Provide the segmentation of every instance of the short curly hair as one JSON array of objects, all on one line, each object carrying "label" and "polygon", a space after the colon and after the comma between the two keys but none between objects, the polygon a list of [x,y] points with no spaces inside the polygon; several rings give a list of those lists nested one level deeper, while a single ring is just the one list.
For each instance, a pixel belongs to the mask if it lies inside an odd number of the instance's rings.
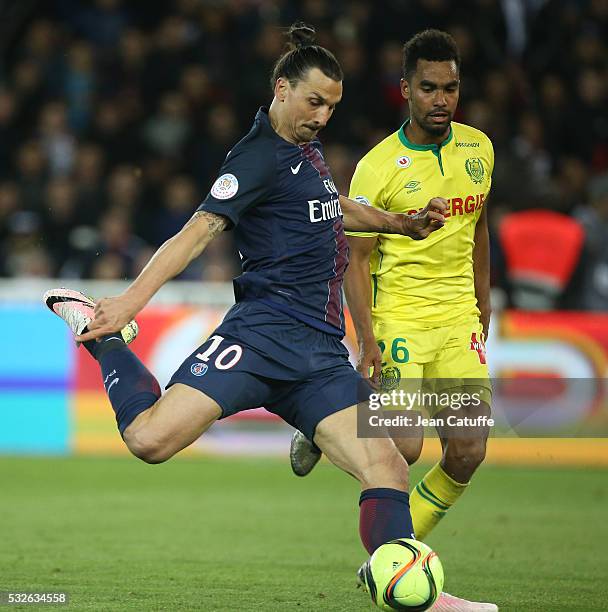
[{"label": "short curly hair", "polygon": [[451,35],[445,32],[435,29],[428,29],[418,33],[405,43],[403,50],[402,72],[404,80],[409,80],[416,69],[418,60],[437,61],[454,61],[458,70],[460,70],[461,58],[455,41]]}]

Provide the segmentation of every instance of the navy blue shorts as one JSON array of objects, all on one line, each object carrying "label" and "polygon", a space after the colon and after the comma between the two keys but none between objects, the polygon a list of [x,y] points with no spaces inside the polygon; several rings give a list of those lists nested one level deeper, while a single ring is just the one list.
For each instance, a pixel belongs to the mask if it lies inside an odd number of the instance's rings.
[{"label": "navy blue shorts", "polygon": [[327,334],[259,302],[245,301],[237,304],[229,311],[220,325],[203,344],[186,359],[172,377],[167,387],[179,383],[198,389],[218,403],[222,410],[221,419],[244,410],[262,407],[279,416],[312,440],[318,423],[330,415],[368,398],[370,386],[350,364],[347,350],[338,337]]}]

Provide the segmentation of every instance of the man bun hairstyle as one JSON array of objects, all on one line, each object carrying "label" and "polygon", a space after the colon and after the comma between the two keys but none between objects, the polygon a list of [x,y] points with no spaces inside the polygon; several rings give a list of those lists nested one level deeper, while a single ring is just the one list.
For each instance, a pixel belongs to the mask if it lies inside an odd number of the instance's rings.
[{"label": "man bun hairstyle", "polygon": [[315,29],[311,26],[302,22],[295,22],[288,30],[287,35],[289,38],[289,44],[291,44],[293,49],[313,45],[316,35]]},{"label": "man bun hairstyle", "polygon": [[283,78],[287,79],[293,87],[304,78],[310,69],[317,68],[326,76],[335,81],[343,81],[343,72],[338,61],[330,51],[314,43],[316,33],[313,27],[302,22],[296,22],[287,30],[288,42],[288,49],[277,61],[273,69],[270,82],[273,90],[278,79]]},{"label": "man bun hairstyle", "polygon": [[435,61],[439,62],[446,61],[454,61],[458,70],[460,70],[461,58],[455,41],[451,35],[446,32],[435,29],[427,29],[413,36],[403,47],[403,53],[402,74],[404,79],[408,82],[416,70],[418,60]]}]

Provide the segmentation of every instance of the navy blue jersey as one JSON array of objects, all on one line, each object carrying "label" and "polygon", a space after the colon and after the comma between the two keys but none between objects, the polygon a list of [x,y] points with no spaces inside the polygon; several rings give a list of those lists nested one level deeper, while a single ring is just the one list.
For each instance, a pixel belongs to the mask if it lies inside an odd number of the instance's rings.
[{"label": "navy blue jersey", "polygon": [[348,251],[338,193],[323,157],[321,143],[317,140],[300,146],[289,143],[278,135],[270,124],[267,108],[258,111],[251,131],[228,153],[215,183],[199,209],[225,216],[234,228],[237,247],[241,256],[242,274],[234,281],[236,301],[257,300],[325,332],[342,336],[344,332],[342,293],[343,276],[348,263]]}]

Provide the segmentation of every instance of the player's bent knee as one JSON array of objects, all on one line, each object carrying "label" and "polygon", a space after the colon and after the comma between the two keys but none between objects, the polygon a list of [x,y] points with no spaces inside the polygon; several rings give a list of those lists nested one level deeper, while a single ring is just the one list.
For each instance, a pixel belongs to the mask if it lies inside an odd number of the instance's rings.
[{"label": "player's bent knee", "polygon": [[159,439],[144,432],[127,428],[122,436],[131,453],[136,457],[149,464],[157,464],[165,462],[173,455]]},{"label": "player's bent knee", "polygon": [[469,439],[449,439],[446,451],[446,455],[452,462],[473,468],[477,467],[484,461],[486,454],[486,440],[479,438],[473,438]]},{"label": "player's bent knee", "polygon": [[159,464],[164,462],[171,458],[172,454],[157,445],[150,444],[148,445],[136,445],[133,447],[129,446],[129,449],[133,455],[148,464]]}]

